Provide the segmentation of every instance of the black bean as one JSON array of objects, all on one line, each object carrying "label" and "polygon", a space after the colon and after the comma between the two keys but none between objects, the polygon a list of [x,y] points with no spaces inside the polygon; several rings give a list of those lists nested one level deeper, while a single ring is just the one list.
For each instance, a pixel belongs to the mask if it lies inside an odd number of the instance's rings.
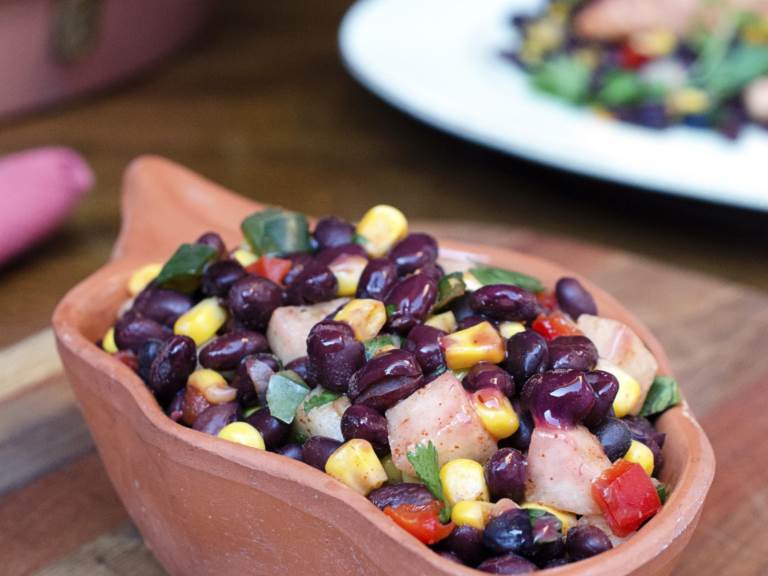
[{"label": "black bean", "polygon": [[437,283],[426,275],[415,274],[398,282],[391,290],[387,296],[385,301],[390,311],[388,315],[388,326],[394,331],[401,333],[407,333],[411,328],[425,319],[434,305],[437,297]]},{"label": "black bean", "polygon": [[520,574],[533,572],[537,570],[536,565],[522,557],[512,553],[487,559],[477,566],[478,570],[490,573],[505,574]]},{"label": "black bean", "polygon": [[548,346],[549,360],[549,367],[552,369],[573,369],[585,371],[592,370],[596,365],[598,358],[598,352],[596,347],[590,339],[584,336],[578,335],[574,336],[560,336],[549,342]]},{"label": "black bean", "polygon": [[231,386],[237,389],[237,396],[239,401],[246,405],[251,405],[257,402],[263,404],[266,400],[266,393],[270,377],[277,371],[273,368],[275,363],[261,357],[261,355],[254,355],[244,358],[240,364],[232,381]]},{"label": "black bean", "polygon": [[445,335],[445,332],[433,327],[420,324],[413,327],[409,332],[407,338],[403,344],[403,349],[413,353],[421,366],[422,370],[425,374],[432,373],[445,367],[445,361],[443,348],[440,344],[440,337]]},{"label": "black bean", "polygon": [[369,441],[380,456],[387,454],[389,450],[387,424],[386,418],[374,409],[364,405],[351,405],[345,411],[341,420],[341,431],[345,440],[362,439]]},{"label": "black bean", "polygon": [[482,543],[483,535],[482,531],[468,525],[459,525],[453,530],[450,535],[440,542],[440,548],[454,554],[468,565],[474,566],[481,562],[486,555],[487,557],[487,551]]},{"label": "black bean", "polygon": [[397,281],[397,273],[396,266],[390,261],[386,259],[373,259],[368,264],[361,275],[356,292],[357,298],[369,298],[383,301]]},{"label": "black bean", "polygon": [[290,431],[290,425],[272,416],[268,406],[258,410],[249,416],[246,421],[257,429],[262,435],[266,448],[270,450],[277,448],[285,443]]},{"label": "black bean", "polygon": [[114,332],[115,343],[120,350],[127,349],[137,353],[143,343],[149,340],[167,341],[172,335],[172,331],[167,327],[149,318],[143,316],[133,311],[128,311],[116,321]]},{"label": "black bean", "polygon": [[311,329],[307,341],[310,380],[319,384],[325,388],[337,392],[346,392],[352,375],[365,363],[365,353],[363,344],[356,340],[352,328],[346,323],[330,320],[326,320],[317,324]]},{"label": "black bean", "polygon": [[412,272],[436,261],[438,256],[438,246],[436,241],[431,235],[420,233],[412,233],[396,244],[391,251],[389,255],[390,260],[396,265],[398,274],[402,276]]},{"label": "black bean", "polygon": [[504,498],[509,498],[519,503],[524,499],[527,476],[527,460],[518,450],[511,448],[501,448],[495,452],[485,464],[485,476],[491,499],[495,501]]},{"label": "black bean", "polygon": [[157,355],[163,344],[163,342],[158,340],[148,340],[141,345],[137,354],[137,360],[138,362],[137,371],[139,375],[144,381],[146,384],[149,380],[149,376],[151,365]]},{"label": "black bean", "polygon": [[590,428],[597,426],[612,414],[612,406],[619,389],[619,383],[615,376],[607,372],[599,370],[594,370],[586,374],[586,377],[595,394],[596,401],[589,415],[583,419],[583,423]]},{"label": "black bean", "polygon": [[507,342],[507,357],[503,365],[506,370],[512,375],[519,393],[528,379],[535,374],[543,373],[548,363],[548,348],[546,340],[538,332],[527,330],[513,335]]},{"label": "black bean", "polygon": [[565,277],[558,280],[555,289],[555,294],[560,308],[571,316],[575,321],[582,314],[586,314],[597,315],[597,307],[593,298],[589,292],[583,287],[579,281],[573,278]]},{"label": "black bean", "polygon": [[208,265],[205,269],[202,279],[201,288],[202,292],[207,296],[214,296],[223,298],[227,297],[230,289],[234,283],[247,274],[247,273],[240,263],[235,260],[222,260]]},{"label": "black bean", "polygon": [[505,284],[483,286],[471,294],[469,302],[474,311],[499,320],[518,321],[527,321],[535,318],[539,310],[536,298],[533,294],[516,286]]},{"label": "black bean", "polygon": [[227,249],[223,240],[219,234],[215,232],[207,232],[202,235],[196,240],[196,244],[200,244],[208,246],[216,250],[218,259],[227,258]]},{"label": "black bean", "polygon": [[312,261],[306,265],[298,275],[292,281],[287,290],[287,300],[289,304],[298,305],[314,304],[332,299],[336,295],[337,287],[337,280],[329,268],[317,261]]},{"label": "black bean", "polygon": [[609,417],[601,424],[592,431],[600,442],[606,455],[612,462],[624,456],[631,445],[632,435],[628,426],[621,420],[613,417]]},{"label": "black bean", "polygon": [[326,462],[330,456],[342,443],[334,439],[321,436],[313,436],[306,441],[302,447],[302,457],[304,462],[324,472]]},{"label": "black bean", "polygon": [[601,529],[596,526],[588,525],[577,525],[568,531],[566,539],[566,549],[569,559],[576,561],[588,558],[609,550],[613,547],[611,542],[607,535]]},{"label": "black bean", "polygon": [[235,401],[216,405],[212,405],[203,411],[196,419],[193,426],[194,429],[212,435],[217,435],[222,428],[231,423],[237,421],[240,411],[239,404]]},{"label": "black bean", "polygon": [[436,500],[431,492],[422,484],[405,482],[397,484],[385,485],[373,491],[368,495],[368,499],[376,506],[382,510],[387,507],[391,507],[395,508],[403,504],[418,506],[428,505]]},{"label": "black bean", "polygon": [[353,239],[354,231],[354,227],[346,221],[336,216],[330,216],[319,219],[314,230],[313,235],[320,250],[351,243]]},{"label": "black bean", "polygon": [[483,535],[483,543],[490,550],[499,554],[511,552],[522,554],[526,554],[531,551],[533,543],[532,529],[528,511],[524,509],[510,509],[491,519],[486,526]]},{"label": "black bean", "polygon": [[298,461],[303,461],[302,447],[298,444],[294,443],[288,443],[281,447],[275,449],[275,453],[279,454]]},{"label": "black bean", "polygon": [[194,341],[190,337],[177,335],[166,342],[158,352],[150,367],[148,385],[162,405],[170,402],[178,391],[185,386],[189,376],[195,369],[197,364],[196,349]]},{"label": "black bean", "polygon": [[512,396],[515,392],[515,386],[511,376],[506,371],[499,367],[488,362],[480,362],[470,369],[461,382],[468,391],[474,391],[486,388],[495,388],[499,390],[506,396]]},{"label": "black bean", "polygon": [[193,306],[193,301],[191,297],[185,294],[171,290],[148,286],[134,300],[132,310],[163,325],[171,327],[179,317]]},{"label": "black bean", "polygon": [[399,401],[407,397],[423,385],[423,377],[421,368],[413,354],[405,350],[395,349],[379,354],[370,360],[351,377],[347,393],[354,404],[364,404],[376,410],[383,412]]},{"label": "black bean", "polygon": [[260,333],[253,331],[237,331],[228,333],[218,337],[209,343],[200,351],[199,358],[201,365],[207,368],[219,371],[231,370],[237,368],[243,358],[248,355],[268,350],[268,344],[266,338]]},{"label": "black bean", "polygon": [[283,293],[280,287],[268,279],[254,275],[248,274],[237,281],[231,286],[228,297],[230,310],[237,320],[250,329],[262,331],[266,328],[272,313],[278,306],[282,305]]}]

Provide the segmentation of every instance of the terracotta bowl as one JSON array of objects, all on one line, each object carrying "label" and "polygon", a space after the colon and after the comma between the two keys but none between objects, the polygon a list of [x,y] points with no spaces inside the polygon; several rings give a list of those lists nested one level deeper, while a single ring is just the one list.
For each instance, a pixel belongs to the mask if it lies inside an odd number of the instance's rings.
[{"label": "terracotta bowl", "polygon": [[[165,160],[151,157],[136,160],[125,174],[123,200],[123,227],[109,263],[70,291],[56,309],[53,320],[61,357],[109,476],[135,524],[163,566],[173,575],[267,574],[410,575],[478,575],[476,571],[441,558],[398,527],[361,496],[325,474],[288,458],[230,443],[176,424],[166,417],[138,376],[94,345],[112,323],[119,305],[126,299],[125,283],[131,271],[141,264],[166,259],[180,243],[216,229],[231,245],[240,241],[240,219],[261,207]],[[714,457],[710,444],[685,404],[665,413],[658,427],[667,434],[663,480],[671,486],[671,495],[663,510],[626,544],[598,557],[549,571],[552,576],[577,575],[604,576],[669,574],[696,526],[714,471]],[[493,263],[532,274],[551,284],[570,270],[518,252],[442,241],[445,248],[469,253]],[[670,372],[667,356],[648,329],[605,292],[586,281],[604,315],[625,321],[637,331],[657,357],[663,374]]]}]

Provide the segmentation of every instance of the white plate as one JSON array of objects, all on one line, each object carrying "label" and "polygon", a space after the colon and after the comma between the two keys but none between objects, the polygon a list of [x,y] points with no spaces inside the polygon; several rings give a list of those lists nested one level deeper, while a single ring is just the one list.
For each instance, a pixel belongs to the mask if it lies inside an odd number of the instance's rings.
[{"label": "white plate", "polygon": [[347,12],[338,35],[343,60],[353,76],[381,98],[416,118],[452,134],[504,152],[565,169],[663,192],[768,211],[768,134],[752,126],[735,143],[712,132],[683,127],[657,131],[602,119],[587,110],[573,108],[532,90],[524,74],[499,54],[515,42],[514,30],[509,23],[513,13],[532,12],[542,0],[361,0]]}]

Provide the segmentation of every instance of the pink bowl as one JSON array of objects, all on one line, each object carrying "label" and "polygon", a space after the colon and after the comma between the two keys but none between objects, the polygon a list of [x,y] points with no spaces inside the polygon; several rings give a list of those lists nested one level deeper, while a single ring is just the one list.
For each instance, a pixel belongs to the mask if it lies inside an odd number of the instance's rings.
[{"label": "pink bowl", "polygon": [[0,117],[45,106],[85,92],[104,87],[133,74],[167,56],[191,38],[208,18],[213,2],[209,0],[8,0],[0,2],[0,75],[3,79],[0,95]]}]

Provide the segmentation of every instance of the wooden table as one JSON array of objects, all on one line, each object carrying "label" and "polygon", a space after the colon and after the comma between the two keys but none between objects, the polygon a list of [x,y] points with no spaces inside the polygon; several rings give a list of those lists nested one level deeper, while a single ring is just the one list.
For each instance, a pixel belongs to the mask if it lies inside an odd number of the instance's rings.
[{"label": "wooden table", "polygon": [[[62,230],[42,246],[0,273],[0,347],[0,511],[1,574],[162,574],[149,552],[141,543],[106,478],[59,369],[45,328],[54,304],[69,287],[105,261],[117,230],[119,176],[129,160],[142,152],[163,153],[248,196],[318,214],[336,212],[354,219],[370,204],[384,200],[398,205],[415,218],[445,219],[449,224],[428,226],[442,234],[512,246],[562,261],[605,286],[648,322],[666,346],[689,399],[711,437],[718,456],[719,472],[700,528],[679,569],[681,575],[768,574],[768,562],[760,545],[768,516],[768,442],[768,356],[764,355],[768,326],[768,295],[732,282],[768,288],[768,225],[761,215],[656,196],[548,170],[457,142],[411,121],[372,98],[346,76],[336,55],[335,28],[347,3],[233,2],[223,3],[221,14],[200,44],[144,80],[106,95],[4,126],[0,134],[0,153],[55,142],[78,147],[94,165],[100,183]],[[637,253],[665,260],[664,266],[638,257]],[[539,230],[534,236],[520,227]]]}]

